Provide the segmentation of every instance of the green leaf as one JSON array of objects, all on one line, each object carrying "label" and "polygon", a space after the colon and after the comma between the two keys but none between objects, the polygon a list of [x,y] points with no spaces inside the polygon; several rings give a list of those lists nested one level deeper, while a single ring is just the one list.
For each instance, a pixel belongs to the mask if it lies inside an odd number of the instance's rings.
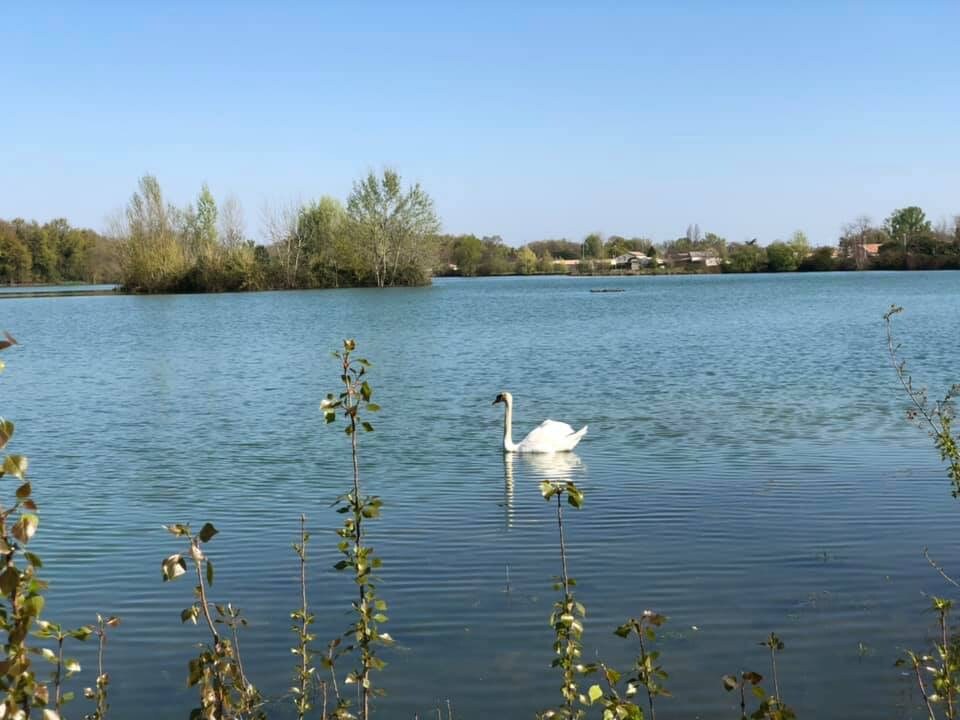
[{"label": "green leaf", "polygon": [[729,692],[737,688],[738,682],[735,676],[731,675],[723,675],[722,680],[724,689]]},{"label": "green leaf", "polygon": [[374,428],[372,424],[366,421],[362,421],[361,425],[366,432],[373,432]]},{"label": "green leaf", "polygon": [[219,532],[210,522],[205,523],[198,534],[198,538],[205,543],[210,541]]},{"label": "green leaf", "polygon": [[360,390],[363,400],[369,402],[373,391],[370,385],[365,381],[364,381],[361,386]]},{"label": "green leaf", "polygon": [[595,702],[600,699],[603,695],[602,688],[597,684],[593,684],[588,690],[588,697],[591,704]]},{"label": "green leaf", "polygon": [[208,585],[212,586],[214,582],[214,567],[212,562],[208,558],[206,561],[206,578]]},{"label": "green leaf", "polygon": [[372,403],[368,403],[366,406],[366,410],[370,411],[371,412],[378,412],[382,409],[381,408],[378,404]]},{"label": "green leaf", "polygon": [[19,501],[25,499],[31,495],[31,485],[28,481],[17,488],[16,493],[16,497]]}]

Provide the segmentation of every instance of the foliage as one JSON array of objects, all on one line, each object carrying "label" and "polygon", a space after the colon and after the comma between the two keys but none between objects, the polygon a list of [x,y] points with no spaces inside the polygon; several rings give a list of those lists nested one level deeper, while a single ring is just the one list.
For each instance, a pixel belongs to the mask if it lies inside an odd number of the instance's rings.
[{"label": "foliage", "polygon": [[767,267],[770,272],[788,272],[795,271],[798,267],[795,251],[786,243],[780,241],[769,244],[766,249],[767,263]]},{"label": "foliage", "polygon": [[914,387],[912,377],[907,371],[906,362],[899,357],[900,344],[895,342],[893,335],[893,317],[903,311],[902,307],[893,305],[883,316],[885,324],[888,353],[896,374],[910,401],[910,406],[907,413],[908,419],[927,429],[934,442],[942,460],[948,464],[948,473],[951,483],[951,492],[954,498],[960,497],[960,436],[954,436],[952,425],[954,417],[954,400],[960,392],[960,384],[955,384],[949,388],[943,399],[931,403],[928,399],[926,389]]},{"label": "foliage", "polygon": [[[300,607],[290,615],[293,621],[292,630],[297,634],[297,645],[290,650],[301,661],[295,672],[296,685],[292,689],[298,719],[303,720],[311,708],[311,691],[315,678],[315,668],[312,664],[313,655],[309,644],[316,638],[309,630],[314,621],[314,616],[310,613],[307,598],[306,568],[307,564],[307,546],[310,536],[305,527],[306,517],[301,513],[300,520],[300,541],[292,546],[299,560],[301,600]],[[325,707],[321,717],[326,715]]]},{"label": "foliage", "polygon": [[89,687],[84,690],[84,696],[88,699],[94,700],[96,706],[94,712],[85,715],[84,720],[105,720],[109,711],[108,690],[110,680],[109,674],[105,672],[103,661],[104,650],[107,640],[107,629],[119,626],[121,620],[116,616],[104,617],[98,613],[96,627],[91,630],[98,639],[98,673],[94,688]]},{"label": "foliage", "polygon": [[597,259],[601,259],[605,257],[605,251],[603,237],[598,233],[591,233],[583,240],[583,256],[587,258]]},{"label": "foliage", "polygon": [[[774,687],[774,694],[768,694],[761,684],[763,677],[758,673],[751,671],[742,671],[736,674],[722,676],[723,688],[728,692],[737,690],[740,698],[741,720],[791,720],[795,720],[796,713],[782,701],[777,675],[776,654],[784,649],[784,642],[772,631],[767,638],[759,644],[770,650]],[[748,684],[752,693],[759,702],[757,707],[751,714],[747,714],[746,688]]]},{"label": "foliage", "polygon": [[[181,621],[196,624],[202,616],[210,633],[210,641],[201,645],[199,654],[189,662],[187,683],[190,687],[199,686],[200,705],[191,716],[207,720],[238,720],[248,718],[266,718],[259,708],[262,703],[258,690],[245,678],[240,652],[238,633],[239,628],[246,625],[246,621],[232,605],[214,604],[208,598],[208,590],[214,581],[214,566],[202,548],[219,532],[211,523],[205,523],[198,533],[193,533],[189,525],[179,524],[164,526],[171,534],[186,541],[188,548],[187,553],[175,553],[165,558],[160,564],[164,582],[174,580],[188,572],[188,558],[196,573],[195,601],[180,613]],[[231,632],[231,638],[224,637],[217,628],[220,624]],[[216,613],[216,620],[211,612],[211,605]]]},{"label": "foliage", "polygon": [[379,177],[372,172],[355,184],[347,201],[346,210],[351,226],[351,231],[365,266],[372,273],[376,287],[428,283],[432,260],[428,239],[439,232],[440,224],[431,198],[418,183],[403,191],[401,176],[396,171],[388,169]]},{"label": "foliage", "polygon": [[542,712],[540,718],[557,718],[566,719],[583,717],[583,711],[573,706],[580,696],[577,681],[578,676],[588,671],[581,663],[583,622],[586,612],[584,606],[575,599],[573,589],[577,582],[568,575],[562,512],[562,498],[566,496],[568,504],[578,510],[583,505],[583,494],[573,482],[545,482],[540,483],[541,494],[548,503],[555,498],[561,563],[561,575],[555,578],[554,590],[562,592],[561,599],[555,603],[550,619],[555,635],[553,647],[556,656],[551,666],[560,668],[562,676],[561,693],[564,703],[556,708]]},{"label": "foliage", "polygon": [[912,651],[906,651],[906,657],[898,659],[895,665],[902,666],[909,665],[912,670],[928,716],[928,720],[937,720],[936,706],[942,706],[945,720],[956,720],[958,713],[958,688],[960,688],[960,648],[956,637],[951,634],[949,626],[949,615],[952,608],[952,601],[934,596],[931,601],[931,607],[937,617],[938,635],[932,654],[918,654]]},{"label": "foliage", "polygon": [[901,246],[904,252],[909,252],[914,244],[930,235],[932,231],[931,223],[927,219],[922,209],[916,206],[910,206],[893,211],[887,219],[884,227],[891,241]]},{"label": "foliage", "polygon": [[[43,561],[27,548],[38,530],[39,520],[31,483],[27,476],[28,460],[25,455],[5,454],[0,469],[0,476],[16,480],[18,484],[11,505],[0,507],[0,552],[4,558],[0,575],[0,629],[5,636],[0,687],[3,697],[0,706],[0,717],[28,716],[31,708],[47,708],[50,701],[49,686],[36,678],[30,657],[36,650],[28,644],[28,637],[38,622],[45,603],[42,593],[48,585],[37,575]],[[5,450],[14,435],[15,427],[12,421],[0,418],[0,448]],[[0,350],[16,345],[17,341],[7,332],[0,344]]]},{"label": "foliage", "polygon": [[[364,358],[352,358],[357,342],[349,339],[343,341],[343,349],[334,353],[341,365],[344,390],[336,397],[329,393],[321,406],[327,424],[334,422],[339,410],[346,421],[344,431],[350,439],[353,469],[353,485],[351,490],[337,499],[337,512],[346,516],[342,527],[336,531],[340,538],[338,549],[344,558],[334,566],[338,571],[352,571],[359,595],[353,606],[355,621],[351,623],[344,635],[355,643],[346,646],[342,652],[359,651],[359,666],[347,676],[346,684],[358,684],[360,691],[359,720],[369,720],[371,696],[384,694],[374,683],[372,673],[384,669],[385,663],[377,653],[377,647],[393,645],[393,638],[379,629],[388,619],[385,613],[388,604],[376,594],[377,577],[375,573],[383,563],[375,554],[372,547],[366,544],[365,521],[379,517],[382,501],[378,496],[363,496],[361,492],[358,445],[358,431],[373,432],[374,426],[363,418],[360,411],[377,412],[381,408],[371,401],[373,390],[365,378],[370,363]],[[338,709],[344,706],[338,702]]]},{"label": "foliage", "polygon": [[517,272],[522,275],[529,275],[536,272],[538,263],[536,255],[529,248],[525,247],[518,252],[517,263]]},{"label": "foliage", "polygon": [[765,248],[759,246],[755,243],[732,243],[728,249],[728,262],[724,267],[725,271],[741,273],[759,272],[765,269],[767,264],[767,252]]}]

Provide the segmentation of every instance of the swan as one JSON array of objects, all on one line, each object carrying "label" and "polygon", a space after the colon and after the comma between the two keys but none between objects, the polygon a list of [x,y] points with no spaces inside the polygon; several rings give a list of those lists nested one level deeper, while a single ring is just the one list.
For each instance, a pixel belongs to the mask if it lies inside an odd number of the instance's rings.
[{"label": "swan", "polygon": [[528,434],[519,444],[512,441],[512,407],[513,399],[510,393],[505,391],[498,394],[493,404],[503,402],[505,406],[504,435],[503,446],[504,452],[532,453],[550,453],[571,451],[588,431],[586,425],[577,432],[568,424],[547,419]]}]

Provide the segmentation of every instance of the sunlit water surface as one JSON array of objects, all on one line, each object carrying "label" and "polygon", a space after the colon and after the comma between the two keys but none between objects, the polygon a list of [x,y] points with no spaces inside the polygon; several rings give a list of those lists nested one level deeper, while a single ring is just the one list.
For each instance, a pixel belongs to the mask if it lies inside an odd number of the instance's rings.
[{"label": "sunlit water surface", "polygon": [[[27,453],[43,517],[36,542],[51,583],[47,615],[75,626],[102,612],[123,617],[106,651],[114,717],[183,718],[195,697],[185,686],[186,663],[204,628],[180,624],[179,611],[191,602],[193,582],[160,583],[160,559],[179,547],[160,523],[213,521],[221,531],[209,548],[217,569],[213,597],[241,605],[251,623],[242,643],[248,672],[275,705],[271,717],[292,716],[282,697],[292,682],[290,612],[297,604],[297,563],[292,550],[301,511],[313,530],[309,586],[323,641],[344,628],[354,583],[336,572],[333,498],[349,486],[349,449],[343,432],[323,426],[318,401],[339,382],[329,351],[350,336],[376,365],[370,378],[383,411],[361,446],[364,487],[385,499],[384,518],[368,527],[385,564],[380,591],[390,604],[389,630],[399,644],[388,652],[378,717],[425,717],[449,699],[459,718],[528,718],[560,697],[551,661],[551,577],[559,573],[555,517],[537,489],[544,478],[572,478],[586,491],[586,507],[566,514],[570,569],[588,611],[585,655],[625,665],[636,649],[611,634],[617,623],[650,607],[670,616],[659,643],[674,698],[660,702],[660,718],[730,718],[735,699],[723,692],[719,676],[742,668],[767,669],[760,641],[773,629],[787,642],[779,667],[785,698],[805,717],[906,718],[918,697],[893,663],[904,646],[923,647],[931,634],[924,593],[949,591],[920,555],[924,545],[947,566],[960,572],[957,506],[929,438],[904,420],[905,400],[887,359],[881,315],[892,302],[908,308],[896,322],[913,369],[936,393],[959,379],[960,273],[600,278],[519,278],[437,281],[432,288],[185,296],[40,298],[4,303],[4,324],[23,344],[5,355],[3,414],[18,423],[13,450]],[[591,428],[574,456],[552,459],[501,455],[502,410],[490,402],[504,388],[514,393],[518,436],[548,417]],[[91,685],[95,666],[93,644],[75,649]],[[589,293],[593,287],[623,287],[624,293]]]}]

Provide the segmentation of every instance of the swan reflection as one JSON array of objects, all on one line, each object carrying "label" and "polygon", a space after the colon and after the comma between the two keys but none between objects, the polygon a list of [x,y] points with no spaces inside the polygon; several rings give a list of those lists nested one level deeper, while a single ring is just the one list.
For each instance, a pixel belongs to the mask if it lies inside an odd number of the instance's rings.
[{"label": "swan reflection", "polygon": [[585,467],[579,456],[572,452],[527,454],[503,453],[504,471],[504,495],[505,523],[507,531],[513,527],[514,507],[515,475],[525,476],[523,480],[524,485],[529,484],[539,493],[539,483],[544,481],[565,482],[574,480],[575,476],[581,473]]}]

